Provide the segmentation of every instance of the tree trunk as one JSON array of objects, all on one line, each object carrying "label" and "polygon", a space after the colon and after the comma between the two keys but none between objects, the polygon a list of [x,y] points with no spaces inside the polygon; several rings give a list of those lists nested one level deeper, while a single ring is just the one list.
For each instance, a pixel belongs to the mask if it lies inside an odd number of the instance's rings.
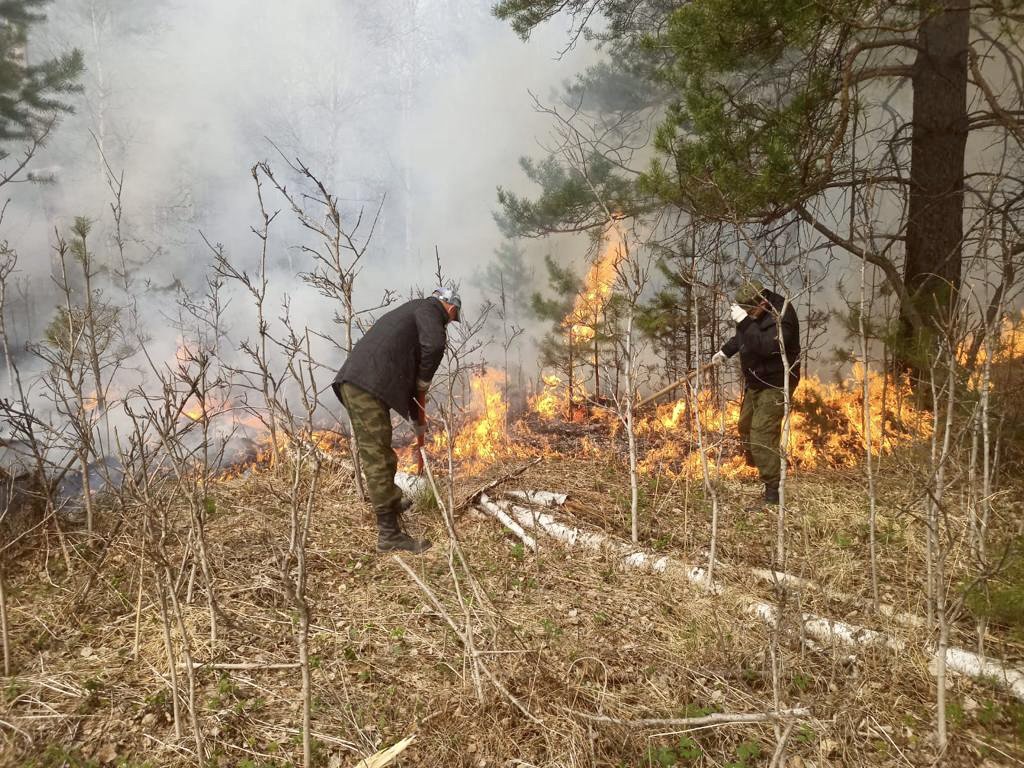
[{"label": "tree trunk", "polygon": [[903,348],[900,355],[902,364],[925,377],[928,342],[936,325],[944,326],[952,313],[960,283],[963,228],[964,160],[967,135],[967,89],[969,22],[969,0],[940,0],[922,7],[923,20],[918,35],[919,50],[913,68],[913,120],[909,203],[904,280],[921,322],[916,326],[906,306],[901,312]]}]

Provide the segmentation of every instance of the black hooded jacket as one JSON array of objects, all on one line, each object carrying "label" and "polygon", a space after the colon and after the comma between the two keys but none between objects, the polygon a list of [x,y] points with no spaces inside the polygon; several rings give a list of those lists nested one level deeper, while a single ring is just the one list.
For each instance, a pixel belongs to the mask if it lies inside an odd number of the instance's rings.
[{"label": "black hooded jacket", "polygon": [[409,420],[418,379],[426,384],[431,381],[442,359],[446,344],[446,327],[448,315],[441,301],[434,297],[409,301],[379,318],[361,339],[357,342],[333,382],[334,393],[341,399],[340,384],[348,382],[376,396],[403,417]]},{"label": "black hooded jacket", "polygon": [[739,352],[741,365],[747,388],[758,390],[770,388],[783,389],[785,366],[779,343],[780,331],[784,343],[787,361],[790,369],[790,392],[795,389],[800,379],[800,332],[798,316],[792,303],[788,304],[783,312],[784,298],[776,293],[766,290],[762,294],[772,306],[757,319],[748,316],[737,325],[736,334],[723,345],[722,350],[729,358]]}]

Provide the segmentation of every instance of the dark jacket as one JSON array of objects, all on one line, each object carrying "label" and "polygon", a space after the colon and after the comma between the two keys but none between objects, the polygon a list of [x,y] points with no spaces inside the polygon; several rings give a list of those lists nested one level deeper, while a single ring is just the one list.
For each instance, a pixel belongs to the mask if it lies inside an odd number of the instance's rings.
[{"label": "dark jacket", "polygon": [[367,332],[355,345],[333,382],[334,393],[340,398],[340,384],[348,382],[376,396],[403,417],[409,419],[418,380],[430,383],[441,361],[446,345],[446,327],[448,316],[441,301],[433,297],[409,301],[379,318]]},{"label": "dark jacket", "polygon": [[780,328],[790,370],[790,391],[795,390],[800,378],[800,333],[798,316],[792,303],[788,304],[783,313],[784,298],[766,289],[763,294],[772,306],[757,319],[747,317],[737,325],[736,334],[723,345],[722,350],[729,358],[738,352],[747,388],[759,390],[769,388],[783,389],[785,365],[779,344]]}]

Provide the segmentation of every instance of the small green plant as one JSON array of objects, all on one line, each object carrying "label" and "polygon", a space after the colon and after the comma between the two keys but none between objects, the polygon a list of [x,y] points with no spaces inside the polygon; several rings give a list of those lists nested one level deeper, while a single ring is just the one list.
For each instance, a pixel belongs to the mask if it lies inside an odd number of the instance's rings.
[{"label": "small green plant", "polygon": [[1011,703],[1006,706],[1006,709],[1003,714],[1013,726],[1014,733],[1018,740],[1024,741],[1024,705],[1016,703]]},{"label": "small green plant", "polygon": [[217,689],[219,694],[223,696],[233,696],[236,691],[236,687],[233,681],[229,675],[221,675],[218,681],[218,685]]},{"label": "small green plant", "polygon": [[649,748],[648,752],[647,761],[650,765],[661,766],[666,768],[678,765],[678,758],[676,752],[671,747],[663,746]]},{"label": "small green plant", "polygon": [[809,676],[802,673],[797,673],[793,675],[792,682],[793,686],[801,693],[806,692],[811,686],[813,682]]},{"label": "small green plant", "polygon": [[512,558],[518,561],[522,561],[525,557],[525,548],[522,542],[518,542],[511,548],[511,554]]},{"label": "small green plant", "polygon": [[1000,572],[995,576],[977,583],[973,583],[965,590],[965,605],[975,617],[985,617],[1009,628],[1011,633],[1019,637],[1024,637],[1024,535],[1006,545],[1006,552]]},{"label": "small green plant", "polygon": [[986,726],[990,726],[996,723],[1000,719],[1001,713],[999,706],[993,699],[987,699],[982,702],[976,716],[979,723]]},{"label": "small green plant", "polygon": [[736,760],[727,763],[727,768],[752,768],[752,762],[761,756],[763,748],[759,742],[747,740],[740,743],[736,749]]},{"label": "small green plant", "polygon": [[958,728],[962,726],[965,718],[964,710],[960,701],[948,701],[945,708],[947,724],[954,728]]},{"label": "small green plant", "polygon": [[853,546],[854,542],[852,538],[842,531],[840,531],[835,533],[833,538],[834,542],[839,549],[847,549]]},{"label": "small green plant", "polygon": [[794,738],[797,742],[810,745],[815,742],[816,735],[813,729],[806,725],[802,725],[797,730]]},{"label": "small green plant", "polygon": [[673,766],[684,766],[693,764],[701,758],[703,751],[699,744],[691,737],[684,735],[675,744],[667,745],[651,746],[648,750],[646,758],[647,765],[669,768]]},{"label": "small green plant", "polygon": [[562,630],[551,618],[544,618],[541,622],[542,628],[546,637],[551,640],[561,636]]},{"label": "small green plant", "polygon": [[676,747],[676,750],[681,760],[685,762],[693,762],[699,759],[702,755],[703,751],[699,744],[692,738],[684,735],[679,740]]}]

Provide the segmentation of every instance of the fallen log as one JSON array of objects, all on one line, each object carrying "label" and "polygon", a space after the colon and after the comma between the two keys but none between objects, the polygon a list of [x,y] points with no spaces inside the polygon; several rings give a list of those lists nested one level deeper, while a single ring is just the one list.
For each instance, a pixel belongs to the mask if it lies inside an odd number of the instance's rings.
[{"label": "fallen log", "polygon": [[486,494],[481,494],[479,499],[477,508],[485,512],[499,521],[508,529],[512,531],[523,542],[524,546],[534,552],[537,551],[536,541],[514,520],[498,505],[493,502]]},{"label": "fallen log", "polygon": [[[686,566],[667,556],[656,556],[633,548],[624,542],[618,542],[602,534],[584,531],[561,523],[548,513],[526,508],[506,502],[503,509],[525,528],[537,527],[565,544],[618,555],[627,567],[650,570],[654,572],[679,574],[703,590],[718,593],[726,591],[721,585],[708,583],[705,569],[698,566]],[[800,617],[804,633],[820,641],[858,647],[878,647],[897,652],[908,649],[908,641],[893,637],[888,633],[842,622],[804,612]],[[945,654],[946,670],[977,680],[990,682],[1006,690],[1018,700],[1024,701],[1024,671],[995,659],[987,658],[961,648],[947,648]],[[774,624],[778,618],[778,607],[745,595],[733,595],[747,613],[768,624]],[[927,646],[919,649],[933,664],[937,659],[937,651]]]},{"label": "fallen log", "polygon": [[477,505],[477,509],[481,510],[493,517],[510,530],[522,541],[523,546],[531,552],[537,552],[537,541],[523,530],[521,525],[510,517],[503,509],[488,498],[486,494],[481,494]]},{"label": "fallen log", "polygon": [[543,458],[539,456],[534,459],[525,463],[513,470],[482,485],[466,496],[458,503],[453,511],[457,511],[471,505],[485,493],[523,473],[527,469],[539,463]]},{"label": "fallen log", "polygon": [[427,487],[427,482],[425,476],[418,476],[403,472],[397,472],[394,479],[394,483],[407,496],[411,498],[416,496],[423,492]]},{"label": "fallen log", "polygon": [[[514,478],[541,461],[543,457],[537,457],[508,472],[483,484],[457,502],[452,512],[458,511],[473,504],[481,495]],[[404,472],[396,472],[394,483],[402,490],[404,494],[412,498],[425,491],[427,487],[426,475],[415,475]]]},{"label": "fallen log", "polygon": [[[780,583],[801,590],[816,592],[830,600],[851,605],[857,605],[868,610],[874,610],[869,601],[859,597],[834,590],[809,579],[770,569],[737,566],[720,562],[721,567],[729,571],[741,571],[749,573],[759,580],[772,584]],[[897,623],[908,627],[923,628],[926,623],[922,617],[900,611],[891,605],[880,603],[877,607],[878,613]]]},{"label": "fallen log", "polygon": [[[783,572],[764,568],[739,566],[718,560],[716,566],[727,572],[738,573],[748,573],[759,580],[773,585],[781,583],[799,590],[816,592],[829,600],[850,605],[856,605],[869,611],[876,608],[863,598],[837,591],[806,578]],[[533,491],[511,490],[504,494],[532,504],[545,507],[562,506],[568,498],[567,494],[547,491]],[[897,623],[911,628],[921,628],[925,626],[925,620],[919,616],[900,611],[891,605],[882,603],[877,606],[877,612]]]},{"label": "fallen log", "polygon": [[550,492],[551,491],[531,491],[513,490],[506,492],[506,495],[521,499],[529,503],[536,504],[540,506],[560,506],[564,504],[568,498],[566,494]]}]

